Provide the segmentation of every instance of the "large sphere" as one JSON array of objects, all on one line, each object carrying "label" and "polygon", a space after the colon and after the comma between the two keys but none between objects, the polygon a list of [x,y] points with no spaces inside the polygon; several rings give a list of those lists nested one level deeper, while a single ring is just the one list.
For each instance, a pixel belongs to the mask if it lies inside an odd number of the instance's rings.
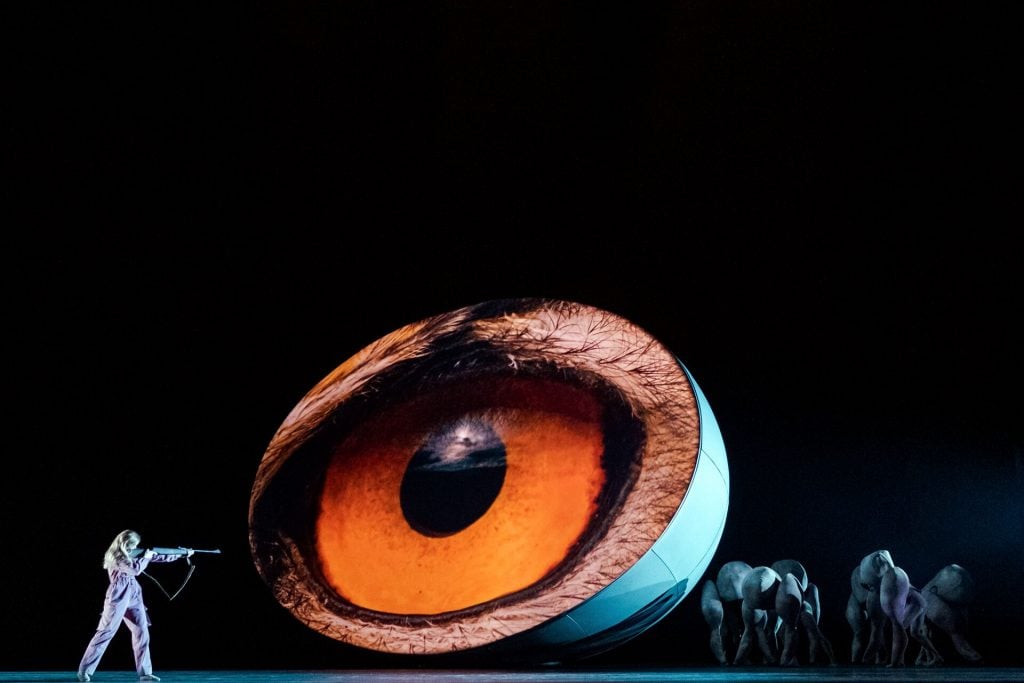
[{"label": "large sphere", "polygon": [[669,613],[706,569],[721,537],[728,505],[728,469],[721,435],[708,403],[689,372],[672,353],[636,325],[607,311],[567,301],[517,299],[481,303],[404,326],[357,352],[311,389],[279,427],[258,468],[250,503],[250,544],[256,567],[282,605],[307,626],[334,639],[373,650],[402,654],[481,653],[510,660],[549,661],[589,656],[634,637]]}]

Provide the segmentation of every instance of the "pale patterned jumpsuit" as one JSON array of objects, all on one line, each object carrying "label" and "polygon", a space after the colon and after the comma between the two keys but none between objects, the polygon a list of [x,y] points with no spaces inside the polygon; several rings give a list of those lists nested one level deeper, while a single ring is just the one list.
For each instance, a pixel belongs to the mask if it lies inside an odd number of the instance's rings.
[{"label": "pale patterned jumpsuit", "polygon": [[110,584],[106,592],[103,609],[96,632],[87,647],[79,666],[78,673],[92,676],[123,619],[130,631],[137,673],[140,677],[153,674],[150,653],[149,623],[140,585],[136,577],[144,571],[149,563],[170,562],[180,559],[183,555],[158,554],[148,559],[141,555],[129,561],[122,561],[108,572]]}]

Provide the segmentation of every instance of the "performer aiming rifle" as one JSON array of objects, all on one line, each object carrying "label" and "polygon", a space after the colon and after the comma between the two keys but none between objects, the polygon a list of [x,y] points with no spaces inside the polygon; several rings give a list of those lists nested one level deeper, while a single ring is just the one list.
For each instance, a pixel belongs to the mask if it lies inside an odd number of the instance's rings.
[{"label": "performer aiming rifle", "polygon": [[[90,681],[104,653],[122,621],[126,624],[131,633],[136,668],[140,681],[160,681],[159,677],[153,674],[150,654],[149,621],[141,587],[136,577],[142,573],[154,581],[171,601],[179,594],[190,578],[195,568],[189,559],[195,552],[220,554],[220,550],[199,550],[182,547],[156,547],[145,549],[138,547],[142,537],[136,532],[127,528],[116,536],[104,554],[103,567],[107,572],[110,583],[106,591],[103,608],[98,626],[87,647],[79,665],[77,675],[79,681]],[[184,558],[190,567],[183,583],[173,595],[167,593],[159,583],[144,571],[150,563],[169,563]]]}]

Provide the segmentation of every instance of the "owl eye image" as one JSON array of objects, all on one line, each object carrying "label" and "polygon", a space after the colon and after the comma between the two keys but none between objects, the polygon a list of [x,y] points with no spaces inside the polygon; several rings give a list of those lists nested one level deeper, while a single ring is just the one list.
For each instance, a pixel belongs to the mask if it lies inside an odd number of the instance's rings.
[{"label": "owl eye image", "polygon": [[257,468],[249,505],[249,542],[256,569],[277,601],[307,627],[338,641],[375,651],[404,655],[488,656],[489,661],[530,662],[568,661],[604,652],[639,635],[678,606],[707,568],[723,534],[729,498],[728,464],[721,433],[706,398],[682,362],[642,328],[613,313],[576,302],[546,299],[508,299],[480,303],[399,327],[344,360],[300,399],[274,434]]}]

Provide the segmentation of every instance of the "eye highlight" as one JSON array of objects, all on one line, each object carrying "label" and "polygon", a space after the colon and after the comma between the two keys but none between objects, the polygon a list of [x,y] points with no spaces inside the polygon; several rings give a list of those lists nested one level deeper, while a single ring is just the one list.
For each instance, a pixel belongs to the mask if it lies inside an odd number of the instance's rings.
[{"label": "eye highlight", "polygon": [[[525,299],[490,302],[440,315],[396,330],[346,360],[303,398],[276,432],[259,467],[250,502],[250,543],[256,567],[279,601],[309,627],[344,642],[386,652],[428,655],[507,643],[590,603],[596,594],[614,595],[616,580],[636,566],[655,567],[657,595],[630,627],[653,623],[688,592],[687,578],[711,557],[704,545],[720,538],[725,506],[720,483],[711,497],[716,510],[693,558],[672,546],[653,554],[687,495],[701,451],[704,403],[678,360],[640,328],[610,313],[572,302]],[[709,466],[725,484],[724,456]],[[607,635],[589,647],[608,647]]]}]

